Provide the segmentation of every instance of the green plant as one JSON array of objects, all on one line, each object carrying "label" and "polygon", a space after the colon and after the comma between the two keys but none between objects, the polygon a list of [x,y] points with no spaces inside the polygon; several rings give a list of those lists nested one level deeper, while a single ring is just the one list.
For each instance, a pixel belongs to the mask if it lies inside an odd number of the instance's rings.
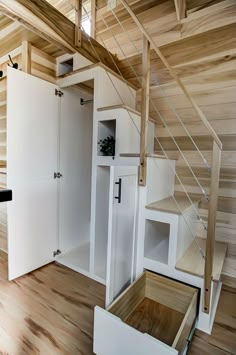
[{"label": "green plant", "polygon": [[100,152],[103,153],[104,156],[114,156],[115,154],[115,138],[111,135],[106,138],[102,140],[101,139],[98,143],[100,147]]}]

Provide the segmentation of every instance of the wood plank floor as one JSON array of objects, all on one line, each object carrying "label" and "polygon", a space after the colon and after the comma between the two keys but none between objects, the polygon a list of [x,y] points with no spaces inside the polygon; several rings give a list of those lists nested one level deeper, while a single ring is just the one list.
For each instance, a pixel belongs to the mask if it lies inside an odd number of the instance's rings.
[{"label": "wood plank floor", "polygon": [[84,276],[56,263],[52,263],[12,282],[4,281],[0,281],[0,354],[18,355],[33,354],[51,355],[64,354],[72,355],[76,354],[87,355],[92,354],[93,324],[93,310],[96,303],[104,308],[105,290],[104,286]]},{"label": "wood plank floor", "polygon": [[8,263],[7,254],[1,250],[0,251],[0,281],[5,280],[9,279],[8,278]]},{"label": "wood plank floor", "polygon": [[[0,281],[0,355],[31,355],[35,354],[48,355],[66,354],[75,355],[92,355],[93,327],[93,310],[95,303],[104,307],[105,291],[104,286],[59,264],[53,263],[31,273],[12,282]],[[224,285],[211,337],[197,330],[191,345],[188,354],[193,355],[221,355],[236,354],[236,289],[225,286]],[[0,256],[0,270],[6,259]]]},{"label": "wood plank floor", "polygon": [[219,355],[236,354],[236,289],[223,285],[220,300],[218,306],[214,324],[213,327],[212,334],[208,335],[198,330],[195,331],[195,334],[191,345],[188,354],[195,355]]}]

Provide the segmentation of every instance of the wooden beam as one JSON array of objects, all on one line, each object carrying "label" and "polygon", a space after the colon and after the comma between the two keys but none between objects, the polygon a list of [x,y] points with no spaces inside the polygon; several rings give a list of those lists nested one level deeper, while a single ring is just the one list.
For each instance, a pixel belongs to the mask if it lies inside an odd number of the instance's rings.
[{"label": "wooden beam", "polygon": [[31,74],[31,44],[27,41],[23,41],[22,44],[22,71],[27,73],[30,74]]},{"label": "wooden beam", "polygon": [[46,40],[67,52],[72,53],[78,52],[94,63],[99,62],[99,61],[113,70],[117,72],[117,66],[113,63],[117,61],[117,59],[95,40],[82,32],[81,44],[80,48],[75,47],[74,43],[75,25],[68,19],[46,1],[44,0],[31,1],[25,0],[0,0],[0,13],[9,17],[14,20],[19,21],[24,26]]},{"label": "wooden beam", "polygon": [[218,194],[220,175],[221,155],[221,151],[218,145],[214,141],[213,144],[212,168],[211,175],[210,198],[208,210],[208,224],[206,244],[205,264],[204,279],[204,309],[203,307],[204,312],[209,313],[210,309],[211,290],[211,286],[213,265],[214,252],[215,240],[216,216],[218,203]]},{"label": "wooden beam", "polygon": [[179,21],[186,17],[187,13],[186,8],[186,0],[174,0],[176,11],[176,13],[178,21]]},{"label": "wooden beam", "polygon": [[146,177],[147,159],[146,155],[147,141],[148,128],[149,114],[149,107],[150,85],[150,42],[143,35],[143,43],[142,66],[142,85],[141,108],[141,126],[140,149],[140,156],[139,179],[139,185],[144,186],[146,185]]},{"label": "wooden beam", "polygon": [[77,47],[81,47],[81,42],[82,36],[81,29],[82,11],[82,0],[75,0],[75,46]]},{"label": "wooden beam", "polygon": [[209,131],[215,142],[216,142],[220,149],[222,149],[222,144],[218,136],[210,124],[202,111],[194,99],[191,95],[187,90],[181,80],[171,67],[159,48],[153,40],[139,20],[133,12],[130,7],[125,0],[120,0],[121,2],[129,13],[132,18],[141,31],[146,37],[149,42],[156,52],[165,66],[169,71],[171,75],[175,80],[189,101],[197,113],[200,118],[203,122]]}]

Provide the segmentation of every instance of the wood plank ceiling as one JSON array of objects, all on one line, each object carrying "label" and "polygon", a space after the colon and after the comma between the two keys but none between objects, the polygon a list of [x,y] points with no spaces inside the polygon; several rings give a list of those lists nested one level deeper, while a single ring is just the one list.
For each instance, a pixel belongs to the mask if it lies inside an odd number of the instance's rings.
[{"label": "wood plank ceiling", "polygon": [[39,49],[44,51],[46,53],[55,57],[65,53],[65,52],[60,49],[56,46],[52,44],[40,37],[34,33],[28,30],[19,23],[13,21],[4,15],[0,15],[0,57],[2,57],[21,45],[22,42],[27,40],[33,45]]}]

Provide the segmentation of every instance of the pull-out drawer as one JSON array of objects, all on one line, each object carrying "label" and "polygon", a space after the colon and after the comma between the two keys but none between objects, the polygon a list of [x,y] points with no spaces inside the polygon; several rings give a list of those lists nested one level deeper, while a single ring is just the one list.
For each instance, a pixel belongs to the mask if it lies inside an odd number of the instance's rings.
[{"label": "pull-out drawer", "polygon": [[144,272],[137,280],[112,303],[110,307],[106,310],[99,307],[95,307],[94,333],[94,353],[98,355],[158,355],[181,354],[185,348],[186,342],[196,317],[197,309],[198,290],[194,288],[169,279],[150,272]]}]

